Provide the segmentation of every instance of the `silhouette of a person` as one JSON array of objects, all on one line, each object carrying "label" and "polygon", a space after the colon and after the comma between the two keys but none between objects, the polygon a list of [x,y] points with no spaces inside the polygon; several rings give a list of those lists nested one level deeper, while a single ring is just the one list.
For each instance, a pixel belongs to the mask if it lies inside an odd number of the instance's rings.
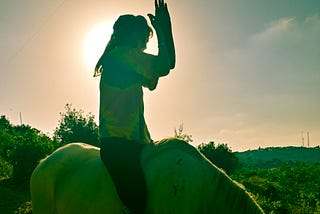
[{"label": "silhouette of a person", "polygon": [[132,213],[144,213],[147,197],[147,192],[146,183],[140,160],[141,151],[146,144],[152,143],[151,137],[145,122],[144,115],[143,92],[141,87],[146,87],[150,90],[154,90],[160,77],[168,75],[170,70],[175,67],[175,51],[172,33],[171,22],[166,3],[162,0],[155,0],[155,15],[148,14],[149,18],[158,38],[158,55],[153,55],[145,53],[146,45],[153,31],[148,25],[147,20],[142,16],[126,15],[122,15],[118,18],[113,27],[113,33],[104,51],[95,68],[95,76],[101,75],[100,84],[100,100],[99,129],[101,141],[101,146],[100,155],[114,182],[119,196],[122,201]]}]

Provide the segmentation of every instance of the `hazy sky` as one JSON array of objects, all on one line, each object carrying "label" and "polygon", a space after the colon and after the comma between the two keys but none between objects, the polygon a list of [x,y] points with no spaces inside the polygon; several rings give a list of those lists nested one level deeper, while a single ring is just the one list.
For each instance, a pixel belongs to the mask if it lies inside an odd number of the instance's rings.
[{"label": "hazy sky", "polygon": [[[314,0],[167,0],[171,14],[177,55],[177,65],[170,75],[160,80],[157,90],[150,92],[145,90],[145,115],[152,137],[156,140],[173,135],[174,128],[178,128],[180,124],[184,124],[184,132],[193,135],[194,145],[211,141],[218,143],[227,143],[234,152],[261,147],[294,145],[301,146],[302,131],[306,137],[306,132],[310,133],[310,146],[320,145],[320,0]],[[27,0],[0,0],[0,114],[6,115],[13,124],[20,124],[19,114],[21,111],[23,122],[51,135],[57,125],[66,103],[70,103],[77,109],[82,109],[87,113],[92,112],[98,119],[99,97],[99,79],[93,77],[93,64],[98,58],[108,39],[112,25],[119,15],[126,13],[145,15],[153,11],[153,0],[130,1],[126,0]],[[156,53],[155,38],[147,52]]]}]

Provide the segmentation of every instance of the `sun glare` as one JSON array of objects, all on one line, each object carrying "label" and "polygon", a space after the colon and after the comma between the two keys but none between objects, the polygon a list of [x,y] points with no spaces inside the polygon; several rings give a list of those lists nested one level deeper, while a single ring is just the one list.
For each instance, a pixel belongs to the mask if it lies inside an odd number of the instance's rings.
[{"label": "sun glare", "polygon": [[[83,55],[85,62],[85,63],[90,69],[94,69],[95,66],[99,58],[103,52],[109,40],[113,30],[112,29],[113,24],[110,22],[104,22],[96,25],[91,29],[85,38],[84,44],[83,47]],[[153,38],[157,36],[154,35],[147,45],[147,47],[146,52],[149,53],[153,54],[157,54],[157,46],[156,44],[157,42],[155,38]]]},{"label": "sun glare", "polygon": [[112,24],[108,22],[106,22],[95,25],[85,38],[84,44],[83,53],[86,64],[91,68],[89,69],[94,69],[96,63],[103,52],[107,43],[109,40],[112,33]]}]

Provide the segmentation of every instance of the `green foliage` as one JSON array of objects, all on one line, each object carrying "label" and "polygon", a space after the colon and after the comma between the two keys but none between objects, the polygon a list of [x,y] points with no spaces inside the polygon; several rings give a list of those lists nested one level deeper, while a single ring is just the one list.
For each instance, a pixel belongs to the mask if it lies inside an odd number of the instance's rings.
[{"label": "green foliage", "polygon": [[0,118],[0,129],[8,132],[9,131],[10,131],[12,127],[8,119],[3,115],[1,115]]},{"label": "green foliage", "polygon": [[175,128],[174,131],[174,137],[182,140],[188,143],[193,142],[192,137],[192,135],[187,134],[183,133],[183,124],[180,124],[178,129]]},{"label": "green foliage", "polygon": [[54,147],[51,139],[42,133],[38,130],[26,125],[21,125],[15,126],[11,125],[9,121],[5,117],[1,115],[0,120],[0,175],[2,179],[9,178],[13,180],[16,184],[20,184],[27,188],[28,186],[30,176],[32,172],[40,160],[53,151]]},{"label": "green foliage", "polygon": [[90,144],[96,146],[100,146],[98,127],[94,120],[94,115],[90,114],[86,116],[83,116],[83,111],[81,110],[72,109],[70,104],[66,104],[65,108],[66,112],[64,113],[60,113],[61,119],[58,126],[54,132],[54,140],[61,146],[73,142],[82,142]]},{"label": "green foliage", "polygon": [[42,133],[38,130],[30,127],[30,126],[23,125],[21,126],[17,126],[17,131],[20,135],[15,136],[15,144],[12,150],[10,151],[8,156],[14,169],[13,172],[13,178],[16,182],[27,184],[32,172],[37,165],[39,161],[48,155],[54,150],[54,146],[51,139]]},{"label": "green foliage", "polygon": [[0,182],[0,213],[3,214],[11,214],[15,213],[24,214],[31,214],[31,205],[29,191],[22,191],[14,185],[12,184],[5,184],[2,182]]},{"label": "green foliage", "polygon": [[70,105],[66,105],[66,113],[61,114],[61,119],[59,122],[59,127],[56,128],[54,135],[54,140],[43,134],[38,130],[26,125],[12,125],[8,119],[4,116],[0,116],[0,204],[0,212],[9,213],[32,213],[29,191],[29,181],[31,174],[41,159],[53,152],[57,147],[68,143],[77,141],[84,142],[95,145],[99,145],[98,132],[98,127],[94,121],[94,115],[83,116],[83,112],[72,109]]},{"label": "green foliage", "polygon": [[215,146],[215,143],[212,141],[207,144],[200,144],[198,147],[199,151],[207,158],[213,163],[224,170],[227,174],[229,174],[233,172],[240,167],[240,163],[238,159],[235,155],[227,145],[228,144],[218,144],[218,146]]},{"label": "green foliage", "polygon": [[276,147],[272,147],[256,150],[251,150],[243,152],[237,152],[236,155],[246,168],[274,168],[281,167],[282,164],[286,162],[291,162],[300,161],[312,163],[320,162],[320,150],[319,146],[314,148],[298,147],[281,147],[283,148]]},{"label": "green foliage", "polygon": [[8,161],[8,151],[10,151],[13,149],[15,142],[14,136],[15,136],[13,132],[14,132],[14,128],[6,118],[6,117],[2,115],[0,118],[0,155],[4,160]]},{"label": "green foliage", "polygon": [[295,164],[287,163],[278,168],[268,169],[245,169],[232,175],[233,178],[241,183],[251,192],[255,195],[258,202],[267,213],[320,213],[320,163],[312,163],[296,162]]},{"label": "green foliage", "polygon": [[6,161],[0,156],[0,179],[7,179],[11,177],[13,172],[13,167],[10,163]]},{"label": "green foliage", "polygon": [[28,201],[24,203],[13,213],[18,214],[32,214],[32,202],[30,201]]}]

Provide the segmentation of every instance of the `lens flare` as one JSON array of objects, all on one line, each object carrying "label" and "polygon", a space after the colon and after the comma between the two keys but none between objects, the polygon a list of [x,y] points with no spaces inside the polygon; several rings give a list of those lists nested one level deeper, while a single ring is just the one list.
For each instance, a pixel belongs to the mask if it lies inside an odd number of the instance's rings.
[{"label": "lens flare", "polygon": [[109,40],[112,33],[112,24],[109,22],[106,22],[95,25],[92,29],[88,34],[84,42],[83,54],[85,62],[89,68],[93,70],[99,58],[103,52]]}]

